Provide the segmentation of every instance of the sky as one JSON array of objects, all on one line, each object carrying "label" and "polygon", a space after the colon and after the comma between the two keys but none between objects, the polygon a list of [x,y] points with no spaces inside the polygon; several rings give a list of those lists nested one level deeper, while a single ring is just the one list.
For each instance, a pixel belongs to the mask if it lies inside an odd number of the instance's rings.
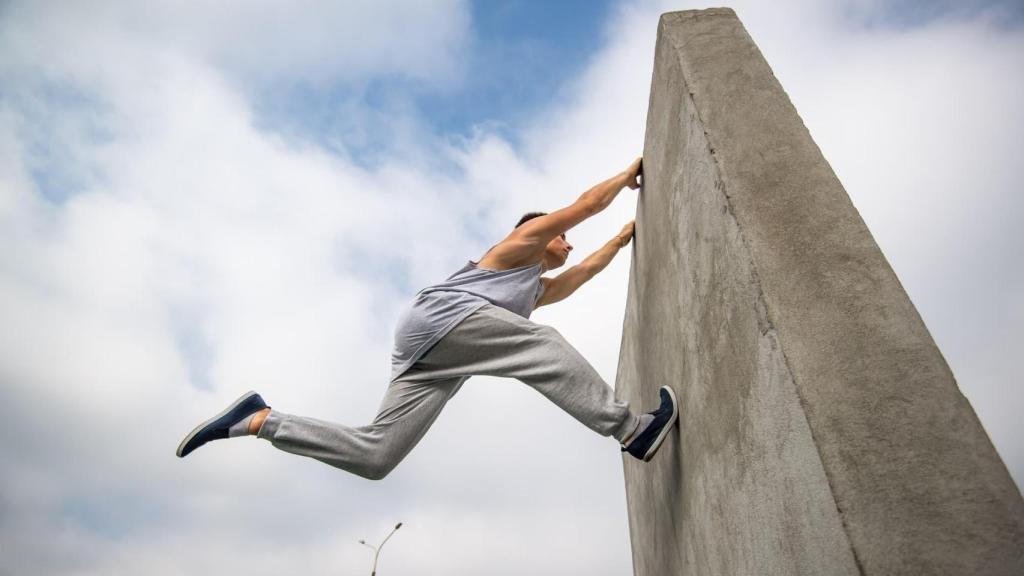
[{"label": "sky", "polygon": [[[688,2],[255,1],[123,3],[8,0],[0,4],[0,331],[0,542],[6,574],[184,574],[226,568],[247,573],[351,574],[369,570],[373,552],[357,541],[380,542],[398,521],[404,524],[381,554],[379,574],[625,574],[631,566],[621,455],[614,440],[596,435],[517,381],[474,377],[452,400],[419,445],[386,479],[372,482],[248,438],[212,444],[181,461],[172,454],[185,432],[246,390],[255,389],[280,410],[356,425],[371,422],[387,384],[394,323],[416,290],[444,278],[503,238],[523,212],[561,208],[641,155],[657,21],[667,11],[707,6]],[[1017,417],[1023,412],[1024,290],[1020,143],[1024,137],[1024,9],[1014,1],[797,1],[732,3],[905,287],[1018,485],[1024,480],[1024,449]],[[604,271],[564,303],[538,309],[530,319],[557,328],[614,384],[630,257],[624,250]],[[610,208],[570,231],[573,265],[613,236],[633,215],[637,200],[627,188]]]}]

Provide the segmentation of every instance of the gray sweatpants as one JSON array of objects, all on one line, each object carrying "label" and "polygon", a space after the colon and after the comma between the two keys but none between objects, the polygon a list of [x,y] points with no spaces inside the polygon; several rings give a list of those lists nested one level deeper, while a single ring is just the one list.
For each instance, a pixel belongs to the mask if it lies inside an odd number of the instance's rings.
[{"label": "gray sweatpants", "polygon": [[383,479],[419,442],[449,400],[469,377],[476,375],[516,378],[532,387],[595,432],[622,441],[635,429],[639,421],[626,402],[616,400],[612,389],[586,360],[553,327],[535,323],[503,308],[488,304],[470,315],[449,332],[409,369],[390,383],[374,421],[367,426],[353,427],[271,410],[257,435],[282,450],[313,458],[369,479]]}]

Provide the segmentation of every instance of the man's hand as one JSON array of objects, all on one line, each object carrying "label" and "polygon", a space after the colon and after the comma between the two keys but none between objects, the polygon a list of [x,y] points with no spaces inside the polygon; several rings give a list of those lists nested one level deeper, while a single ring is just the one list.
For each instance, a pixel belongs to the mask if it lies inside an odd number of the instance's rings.
[{"label": "man's hand", "polygon": [[613,200],[624,186],[634,190],[641,187],[638,179],[642,173],[641,158],[637,158],[630,166],[589,189],[577,200],[576,204],[581,204],[587,206],[590,213],[588,217],[605,209]]},{"label": "man's hand", "polygon": [[642,164],[642,157],[635,160],[623,173],[626,177],[626,186],[633,190],[640,188],[641,184],[639,177],[643,175]]},{"label": "man's hand", "polygon": [[616,236],[620,242],[620,247],[625,247],[630,241],[634,237],[635,220],[632,220],[624,226],[620,232]]}]

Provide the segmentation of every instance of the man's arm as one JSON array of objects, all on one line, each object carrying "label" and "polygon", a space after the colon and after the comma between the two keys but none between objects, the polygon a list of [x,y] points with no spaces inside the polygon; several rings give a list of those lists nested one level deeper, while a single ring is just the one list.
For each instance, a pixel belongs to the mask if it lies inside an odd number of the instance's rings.
[{"label": "man's arm", "polygon": [[541,278],[545,285],[544,291],[537,303],[536,307],[561,301],[576,291],[579,287],[606,267],[622,247],[626,246],[633,236],[634,228],[634,222],[630,221],[617,235],[598,250],[587,257],[580,263],[553,278]]},{"label": "man's arm", "polygon": [[508,265],[534,261],[540,258],[549,242],[591,216],[605,209],[614,199],[624,186],[633,189],[639,188],[638,178],[642,173],[642,159],[638,158],[624,171],[594,186],[582,194],[574,203],[569,206],[530,220],[514,230],[500,243],[493,248],[493,257]]}]

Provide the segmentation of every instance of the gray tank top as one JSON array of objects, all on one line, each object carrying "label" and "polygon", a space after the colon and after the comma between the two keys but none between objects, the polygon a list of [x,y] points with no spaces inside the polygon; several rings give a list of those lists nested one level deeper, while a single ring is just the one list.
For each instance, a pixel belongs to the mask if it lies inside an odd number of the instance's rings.
[{"label": "gray tank top", "polygon": [[438,341],[462,320],[487,303],[499,306],[528,319],[545,288],[541,282],[542,262],[505,270],[492,270],[478,267],[472,260],[444,281],[421,289],[399,318],[395,332],[392,356],[392,380],[398,377],[421,357]]}]

